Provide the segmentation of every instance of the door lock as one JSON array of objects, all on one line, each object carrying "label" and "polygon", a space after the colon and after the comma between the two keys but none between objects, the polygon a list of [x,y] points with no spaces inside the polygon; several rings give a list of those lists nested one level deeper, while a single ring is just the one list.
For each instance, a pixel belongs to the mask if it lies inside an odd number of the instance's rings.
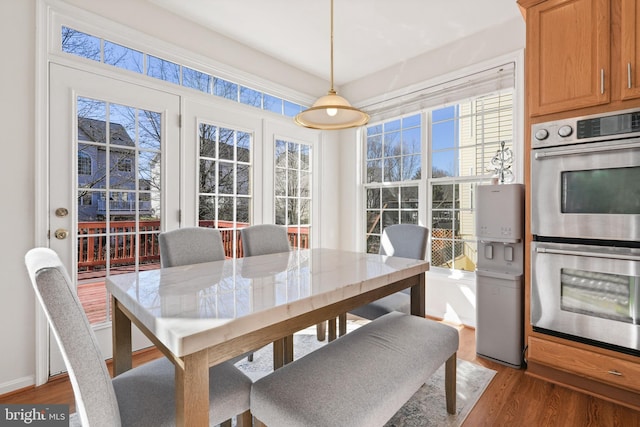
[{"label": "door lock", "polygon": [[55,209],[55,215],[58,217],[65,217],[69,214],[68,209],[62,207]]},{"label": "door lock", "polygon": [[66,239],[68,236],[68,230],[64,229],[57,229],[54,233],[54,235],[57,239],[62,240]]}]

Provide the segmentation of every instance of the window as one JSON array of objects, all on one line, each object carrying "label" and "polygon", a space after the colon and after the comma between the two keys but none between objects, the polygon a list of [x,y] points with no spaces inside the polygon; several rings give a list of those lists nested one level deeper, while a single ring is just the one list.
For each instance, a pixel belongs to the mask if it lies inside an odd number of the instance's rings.
[{"label": "window", "polygon": [[416,114],[367,127],[366,154],[366,213],[366,247],[368,253],[378,253],[381,235],[384,228],[392,224],[405,223],[418,224],[419,190],[418,184],[422,174],[422,139],[421,134],[422,114]]},{"label": "window", "polygon": [[430,193],[431,241],[431,266],[468,271],[474,271],[477,260],[477,246],[475,226],[475,189],[478,184],[488,183],[492,179],[491,160],[498,150],[512,148],[512,135],[513,113],[512,90],[479,97],[457,104],[430,111],[431,135],[430,145],[431,168],[429,182]]},{"label": "window", "polygon": [[131,172],[132,170],[132,159],[130,158],[122,158],[117,160],[117,170],[120,172]]},{"label": "window", "polygon": [[250,182],[251,172],[251,153],[252,137],[249,133],[204,123],[200,123],[199,128],[200,149],[199,154],[199,226],[217,228],[221,231],[227,257],[236,257],[242,255],[238,243],[239,235],[238,230],[250,224],[251,192]]},{"label": "window", "polygon": [[366,220],[367,234],[366,249],[368,253],[379,253],[380,239],[382,232],[387,226],[401,223],[418,224],[419,187],[416,185],[408,185],[404,186],[372,186],[366,189]]},{"label": "window", "polygon": [[89,192],[83,191],[85,192],[79,192],[78,203],[79,206],[89,206],[93,205],[92,196],[94,195],[90,192]]},{"label": "window", "polygon": [[[370,253],[378,253],[382,230],[389,225],[401,223],[425,223],[430,230],[430,260],[432,266],[474,272],[477,259],[477,247],[475,225],[475,189],[477,185],[490,182],[495,174],[491,164],[492,158],[502,150],[513,150],[513,89],[506,90],[476,97],[457,103],[438,107],[419,113],[369,126],[366,133],[364,186],[365,196],[366,251]],[[421,186],[427,184],[427,217],[420,221]],[[428,157],[428,173],[422,173],[423,154]],[[507,180],[514,177],[509,169],[505,175]],[[423,127],[429,132],[422,132]]]},{"label": "window", "polygon": [[311,160],[311,145],[280,140],[276,140],[275,157],[275,212],[276,224],[287,226],[292,247],[305,249],[310,247],[311,209],[311,189],[312,185]]},{"label": "window", "polygon": [[203,92],[290,117],[294,116],[305,108],[301,105],[275,97],[204,72],[198,71],[183,65],[145,53],[62,25],[61,32],[61,50],[66,53],[138,73]]},{"label": "window", "polygon": [[79,152],[78,155],[78,175],[92,175],[92,164],[91,157],[87,153]]}]

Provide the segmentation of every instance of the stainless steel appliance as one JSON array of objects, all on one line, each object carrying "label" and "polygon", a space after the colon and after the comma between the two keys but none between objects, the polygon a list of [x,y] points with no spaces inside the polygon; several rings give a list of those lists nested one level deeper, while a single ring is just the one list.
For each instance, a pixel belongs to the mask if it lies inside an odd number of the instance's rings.
[{"label": "stainless steel appliance", "polygon": [[533,242],[532,263],[531,321],[534,329],[544,332],[567,334],[581,341],[593,340],[626,349],[640,350],[640,249],[552,243],[546,242]]},{"label": "stainless steel appliance", "polygon": [[640,353],[640,110],[636,109],[532,125],[531,186],[531,226],[534,242],[532,246],[531,321],[534,330],[634,354]]},{"label": "stainless steel appliance", "polygon": [[615,114],[583,117],[568,120],[532,125],[531,199],[532,213],[532,234],[541,236],[584,239],[616,240],[636,242],[640,240],[640,110],[629,110]]}]

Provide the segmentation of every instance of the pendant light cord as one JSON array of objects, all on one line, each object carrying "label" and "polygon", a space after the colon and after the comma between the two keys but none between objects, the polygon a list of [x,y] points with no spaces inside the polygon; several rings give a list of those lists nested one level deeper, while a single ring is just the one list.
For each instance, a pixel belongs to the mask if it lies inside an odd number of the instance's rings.
[{"label": "pendant light cord", "polygon": [[331,17],[330,20],[330,42],[331,40],[330,49],[330,68],[331,66],[330,73],[330,93],[335,93],[334,86],[334,17],[333,19],[334,13],[334,0],[331,0],[330,5],[331,3],[330,12]]}]

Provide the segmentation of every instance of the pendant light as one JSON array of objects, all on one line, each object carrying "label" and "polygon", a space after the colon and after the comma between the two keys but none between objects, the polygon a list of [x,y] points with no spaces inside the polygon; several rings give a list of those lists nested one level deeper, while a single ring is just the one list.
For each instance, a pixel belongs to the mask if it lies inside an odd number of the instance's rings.
[{"label": "pendant light", "polygon": [[327,95],[321,97],[308,109],[296,115],[294,120],[296,124],[309,128],[325,130],[337,130],[360,126],[367,124],[369,120],[369,115],[352,106],[346,99],[338,95],[334,89],[333,84],[333,63],[334,59],[333,36],[334,31],[333,18],[333,0],[331,0],[331,42],[330,59],[331,61],[330,88]]}]

